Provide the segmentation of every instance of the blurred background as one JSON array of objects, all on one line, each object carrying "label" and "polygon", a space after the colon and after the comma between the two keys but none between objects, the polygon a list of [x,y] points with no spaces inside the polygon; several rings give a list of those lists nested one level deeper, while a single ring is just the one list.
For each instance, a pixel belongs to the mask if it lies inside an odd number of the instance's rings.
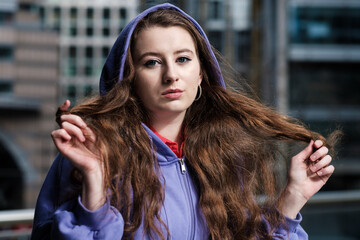
[{"label": "blurred background", "polygon": [[[326,187],[313,197],[302,211],[304,219],[302,225],[313,240],[351,240],[360,239],[360,39],[360,0],[178,0],[170,2],[180,7],[196,19],[203,27],[212,43],[241,75],[251,84],[262,101],[282,112],[301,119],[312,129],[325,135],[339,126],[345,134],[339,148],[339,154],[334,162],[336,170]],[[51,131],[57,127],[54,120],[56,108],[66,99],[70,99],[73,103],[98,92],[98,82],[103,63],[119,33],[128,21],[146,8],[166,1],[152,0],[0,0],[0,239],[27,239],[31,230],[33,211],[41,185],[56,153],[50,135]]]}]

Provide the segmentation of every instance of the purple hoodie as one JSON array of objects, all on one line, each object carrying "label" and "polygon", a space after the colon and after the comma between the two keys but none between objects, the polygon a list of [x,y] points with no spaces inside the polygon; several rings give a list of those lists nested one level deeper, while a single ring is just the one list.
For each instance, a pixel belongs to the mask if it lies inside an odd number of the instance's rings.
[{"label": "purple hoodie", "polygon": [[[50,169],[39,195],[36,207],[32,235],[31,239],[106,239],[110,240],[121,239],[123,235],[124,223],[122,216],[117,209],[110,205],[109,201],[96,211],[90,211],[83,206],[77,193],[79,189],[70,181],[70,174],[73,167],[69,161],[59,154]],[[206,222],[198,205],[198,193],[186,166],[186,159],[179,159],[163,141],[150,130],[147,126],[142,124],[157,150],[157,159],[164,178],[165,201],[160,213],[162,219],[166,224],[170,231],[171,236],[167,236],[167,232],[163,229],[163,235],[173,239],[208,239],[208,230]],[[122,80],[125,59],[131,36],[138,21],[149,13],[161,8],[170,9],[175,9],[191,20],[201,34],[207,39],[205,34],[197,22],[180,9],[170,4],[162,4],[148,9],[132,20],[123,30],[116,41],[107,59],[102,72],[100,82],[100,93],[104,95],[118,82]],[[307,239],[307,235],[300,225],[302,215],[298,214],[297,219],[286,219],[287,229],[280,227],[274,232],[274,238],[295,240],[300,239]],[[213,70],[219,84],[225,88],[224,81],[217,63],[217,68]],[[142,224],[136,232],[134,239],[150,239],[143,231]],[[217,62],[209,43],[207,42],[214,59]]]}]

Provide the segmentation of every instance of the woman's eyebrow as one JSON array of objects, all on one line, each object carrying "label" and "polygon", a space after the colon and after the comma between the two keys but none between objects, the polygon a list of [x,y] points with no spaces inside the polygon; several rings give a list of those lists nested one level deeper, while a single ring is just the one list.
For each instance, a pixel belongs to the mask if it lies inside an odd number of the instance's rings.
[{"label": "woman's eyebrow", "polygon": [[192,50],[185,48],[183,49],[181,49],[174,52],[174,54],[187,53],[194,54]]},{"label": "woman's eyebrow", "polygon": [[[150,52],[146,52],[140,55],[137,59],[140,60],[146,57],[147,56],[155,56],[160,57],[161,55],[160,53],[154,52],[148,51]],[[193,54],[195,53],[191,50],[187,48],[183,48],[185,49],[180,49],[175,51],[174,54],[175,55],[183,53],[188,53]]]},{"label": "woman's eyebrow", "polygon": [[147,56],[160,56],[160,54],[155,52],[146,52],[142,54],[137,58],[140,60]]}]

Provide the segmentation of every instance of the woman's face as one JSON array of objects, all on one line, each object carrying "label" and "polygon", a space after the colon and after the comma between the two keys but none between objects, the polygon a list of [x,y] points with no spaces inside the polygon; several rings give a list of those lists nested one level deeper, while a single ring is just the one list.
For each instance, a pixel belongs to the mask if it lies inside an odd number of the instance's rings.
[{"label": "woman's face", "polygon": [[150,28],[142,30],[138,35],[134,47],[135,83],[136,92],[149,112],[150,116],[161,117],[165,117],[171,114],[180,114],[185,115],[186,110],[193,102],[196,96],[198,87],[202,79],[200,64],[193,39],[186,30],[179,26],[163,27],[154,26]]}]

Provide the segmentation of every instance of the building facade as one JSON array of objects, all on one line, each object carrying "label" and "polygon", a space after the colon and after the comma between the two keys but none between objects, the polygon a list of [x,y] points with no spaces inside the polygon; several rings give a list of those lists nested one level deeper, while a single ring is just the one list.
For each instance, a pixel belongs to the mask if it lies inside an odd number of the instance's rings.
[{"label": "building facade", "polygon": [[360,239],[360,232],[357,228],[360,222],[355,216],[359,216],[360,212],[360,96],[359,92],[360,84],[360,2],[355,0],[341,1],[329,0],[323,1],[293,0],[288,2],[288,49],[287,53],[288,81],[289,94],[287,100],[288,109],[290,114],[303,120],[311,129],[325,134],[339,127],[343,130],[344,136],[338,149],[339,153],[334,162],[335,172],[323,190],[323,205],[315,202],[303,211],[306,218],[305,226],[312,234],[312,239]]},{"label": "building facade", "polygon": [[37,10],[38,6],[36,1],[26,0],[8,0],[0,2],[0,159],[0,210],[6,209],[29,208],[34,206],[41,184],[55,154],[50,134],[55,125],[53,120],[57,105],[58,61],[58,38],[57,33],[41,29]]},{"label": "building facade", "polygon": [[69,99],[74,103],[78,100],[97,91],[100,72],[106,57],[117,36],[129,19],[133,18],[137,12],[138,5],[135,1],[78,1],[9,0],[0,1],[0,159],[0,210],[7,209],[33,208],[42,183],[55,156],[56,150],[50,136],[51,131],[57,127],[54,118],[55,110],[64,99]]},{"label": "building facade", "polygon": [[91,95],[93,92],[98,93],[98,86],[101,69],[108,54],[118,35],[127,22],[131,19],[136,16],[138,9],[138,1],[118,0],[120,1],[100,0],[96,1],[82,0],[75,1],[69,0],[42,0],[42,6],[40,11],[43,27],[47,29],[53,29],[59,32],[60,38],[59,42],[60,54],[60,80],[59,105],[66,99],[70,99],[74,103],[78,100]]}]

